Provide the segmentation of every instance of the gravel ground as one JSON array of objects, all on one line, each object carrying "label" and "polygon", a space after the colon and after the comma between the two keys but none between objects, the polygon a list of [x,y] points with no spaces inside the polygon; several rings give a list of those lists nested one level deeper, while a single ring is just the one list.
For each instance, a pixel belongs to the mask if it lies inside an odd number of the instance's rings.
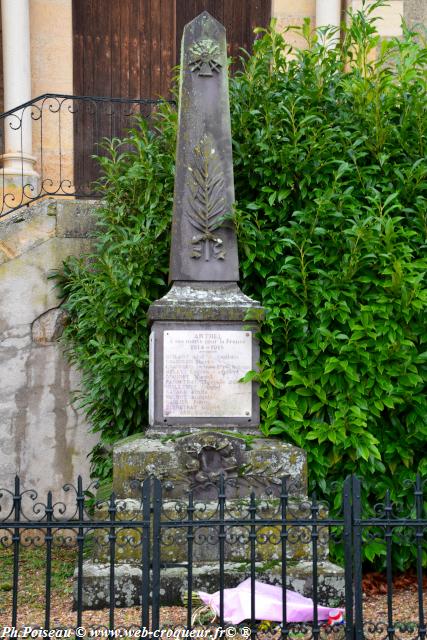
[{"label": "gravel ground", "polygon": [[[417,592],[414,590],[397,590],[393,597],[393,621],[395,626],[398,623],[412,623],[406,632],[402,628],[396,636],[400,638],[411,638],[415,635],[412,630],[414,625],[418,624],[419,609]],[[387,635],[387,617],[388,613],[387,604],[387,598],[386,594],[380,594],[366,596],[364,603],[365,634],[367,638],[375,637],[382,638]],[[367,623],[371,621],[377,623],[377,633],[370,632]],[[424,611],[427,612],[427,594],[424,590],[423,597],[423,603]],[[382,622],[381,629],[379,623]]]},{"label": "gravel ground", "polygon": [[[396,590],[393,596],[393,617],[395,621],[416,623],[418,619],[418,603],[417,592],[412,588]],[[51,627],[74,627],[76,623],[76,612],[73,612],[71,595],[64,600],[64,593],[57,593],[52,595],[51,606]],[[364,600],[364,620],[377,622],[387,622],[387,594],[365,595]],[[34,627],[43,626],[44,620],[44,604],[41,597],[38,602],[29,605],[22,601],[19,608],[19,625],[26,625]],[[161,625],[174,626],[186,624],[186,609],[182,607],[162,607],[161,612]],[[137,625],[140,618],[140,610],[137,608],[115,609],[115,627]],[[83,626],[108,625],[108,609],[98,611],[85,611],[83,615]],[[0,618],[0,625],[10,624],[10,605],[7,612],[4,608]],[[384,628],[381,633],[367,633],[367,637],[385,637]],[[427,611],[427,594],[424,592],[424,610]],[[400,637],[412,637],[413,634],[400,633]],[[68,589],[71,591],[71,580]]]},{"label": "gravel ground", "polygon": [[[46,566],[44,549],[21,549],[20,559],[19,610],[18,626],[44,627],[44,608],[45,576]],[[53,576],[52,581],[51,610],[50,627],[72,628],[76,626],[76,612],[72,610],[72,577],[76,563],[75,549],[60,549],[55,551],[55,558],[52,565]],[[413,575],[408,574],[395,578],[393,597],[393,622],[417,623],[419,610],[416,580]],[[387,623],[387,589],[384,576],[377,574],[368,574],[363,580],[364,596],[364,620],[376,623]],[[10,549],[0,549],[0,626],[11,624],[12,570],[13,556]],[[160,624],[172,627],[186,624],[186,609],[182,607],[162,607]],[[115,609],[115,627],[139,625],[141,611],[137,608]],[[108,625],[109,615],[108,609],[99,611],[84,611],[83,616],[83,626],[87,627],[103,625]],[[387,637],[387,625],[382,626],[374,632],[365,624],[366,639],[381,640]],[[395,640],[413,639],[416,635],[411,628],[409,633],[401,629],[395,636]],[[424,582],[423,601],[424,611],[427,612],[427,577]],[[298,636],[291,634],[292,638],[304,638],[304,634],[299,632]]]}]

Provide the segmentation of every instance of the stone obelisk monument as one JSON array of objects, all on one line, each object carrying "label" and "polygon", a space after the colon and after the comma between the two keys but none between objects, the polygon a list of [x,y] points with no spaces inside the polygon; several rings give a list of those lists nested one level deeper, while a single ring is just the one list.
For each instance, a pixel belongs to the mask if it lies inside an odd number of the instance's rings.
[{"label": "stone obelisk monument", "polygon": [[[281,441],[263,438],[259,432],[260,413],[257,383],[240,381],[248,372],[258,369],[259,348],[256,336],[263,310],[259,303],[244,295],[239,287],[237,240],[232,220],[234,192],[225,28],[206,11],[185,26],[182,45],[176,170],[170,263],[171,288],[165,296],[151,305],[148,314],[151,323],[150,352],[149,427],[143,436],[126,439],[114,447],[114,490],[119,497],[138,497],[138,482],[153,474],[163,481],[163,497],[168,500],[181,499],[192,489],[196,499],[208,501],[217,498],[215,483],[221,475],[225,476],[227,499],[234,500],[247,496],[253,491],[262,496],[267,488],[280,492],[280,476],[289,475],[289,492],[298,495],[306,494],[306,468],[304,451]],[[198,551],[201,560],[206,560],[211,552],[207,547]],[[247,434],[254,436],[249,447]]]},{"label": "stone obelisk monument", "polygon": [[[279,496],[281,476],[288,476],[288,492],[291,499],[305,496],[307,488],[306,461],[304,451],[282,441],[263,438],[259,432],[259,401],[255,382],[240,382],[247,372],[257,368],[259,350],[256,335],[263,311],[259,303],[244,295],[239,288],[237,243],[232,221],[234,195],[225,28],[205,11],[185,27],[182,48],[178,133],[170,269],[171,288],[167,295],[152,304],[148,314],[151,325],[150,352],[149,426],[144,434],[125,439],[116,444],[113,455],[113,488],[123,508],[119,518],[132,519],[140,517],[141,480],[153,475],[162,481],[164,517],[176,518],[175,506],[192,490],[195,498],[206,504],[207,514],[216,512],[218,495],[217,480],[223,475],[228,506],[238,513],[242,502],[252,492],[262,497],[267,491]],[[116,596],[119,607],[137,603],[141,587],[140,547],[135,543],[121,550],[116,569]],[[161,549],[162,561],[182,565],[162,570],[163,605],[179,602],[185,588],[187,555],[185,540],[178,537],[173,544],[169,542]],[[106,547],[99,544],[92,560],[85,565],[84,600],[88,607],[105,607],[109,570]],[[218,587],[218,549],[216,544],[199,544],[194,547],[194,588],[214,592]],[[311,575],[310,544],[307,540],[289,551],[288,586],[309,595]],[[225,551],[227,586],[235,586],[248,575],[248,545],[236,539]],[[260,544],[257,553],[257,578],[280,583],[280,562],[275,568],[271,563],[272,547]],[[319,566],[321,588],[329,589],[339,573],[333,565]],[[327,544],[320,551],[327,560]]]},{"label": "stone obelisk monument", "polygon": [[158,431],[167,432],[185,426],[191,430],[219,426],[229,429],[254,430],[259,424],[259,407],[255,384],[238,382],[249,371],[257,367],[258,349],[254,335],[257,327],[247,319],[263,313],[260,305],[243,294],[237,284],[239,278],[237,242],[232,220],[234,190],[225,28],[205,11],[185,27],[183,34],[179,102],[179,118],[170,265],[171,290],[164,298],[154,303],[149,310],[149,318],[152,323],[150,362],[150,426]]}]

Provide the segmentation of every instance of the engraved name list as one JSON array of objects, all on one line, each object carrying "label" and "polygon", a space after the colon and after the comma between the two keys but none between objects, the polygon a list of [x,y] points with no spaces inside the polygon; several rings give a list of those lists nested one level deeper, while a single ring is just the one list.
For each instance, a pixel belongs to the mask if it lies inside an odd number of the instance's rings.
[{"label": "engraved name list", "polygon": [[165,416],[182,417],[250,417],[252,413],[252,383],[240,383],[239,381],[252,367],[252,332],[226,330],[214,331],[182,330],[170,330],[164,332],[164,363],[163,407]]}]

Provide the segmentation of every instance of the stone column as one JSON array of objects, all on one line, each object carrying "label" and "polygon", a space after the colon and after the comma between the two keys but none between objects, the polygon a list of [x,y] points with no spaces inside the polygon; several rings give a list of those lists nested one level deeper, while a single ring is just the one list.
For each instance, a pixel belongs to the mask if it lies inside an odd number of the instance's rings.
[{"label": "stone column", "polygon": [[[4,108],[5,112],[15,108],[31,100],[30,26],[29,9],[29,0],[1,0],[3,52],[4,98]],[[35,159],[32,155],[32,130],[31,107],[27,107],[4,119],[4,153],[2,157],[4,173],[7,177],[7,182],[18,185],[32,184],[37,176],[34,170]]]},{"label": "stone column", "polygon": [[328,38],[328,46],[333,47],[339,42],[339,29],[341,21],[341,0],[316,0],[316,27],[334,26],[338,29],[336,36]]}]

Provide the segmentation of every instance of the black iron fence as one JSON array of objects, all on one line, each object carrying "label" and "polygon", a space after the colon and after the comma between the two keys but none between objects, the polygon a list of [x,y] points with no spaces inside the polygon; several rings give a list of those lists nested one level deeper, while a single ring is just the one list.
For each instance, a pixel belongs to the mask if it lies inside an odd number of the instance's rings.
[{"label": "black iron fence", "polygon": [[[216,500],[201,501],[192,490],[180,500],[168,499],[168,488],[152,477],[132,487],[133,499],[119,499],[113,492],[107,501],[95,503],[90,490],[84,490],[80,477],[76,487],[66,485],[66,500],[54,500],[51,491],[42,502],[35,491],[22,490],[18,477],[13,490],[0,492],[0,621],[12,638],[14,628],[65,629],[79,637],[114,633],[121,636],[168,637],[193,632],[192,638],[202,631],[214,637],[234,637],[280,637],[295,640],[325,638],[329,633],[347,639],[422,639],[426,637],[423,567],[426,557],[425,534],[427,523],[421,478],[415,482],[413,506],[408,514],[400,514],[387,493],[384,504],[376,506],[376,517],[363,517],[360,480],[355,476],[345,479],[340,517],[330,517],[328,505],[313,497],[309,500],[289,493],[286,478],[252,492],[236,494],[234,480],[221,477],[215,485]],[[365,600],[362,585],[362,546],[367,539],[376,539],[385,550],[387,591],[382,609],[375,617],[365,615]],[[409,612],[396,611],[393,588],[392,552],[404,533],[412,537],[416,558],[416,583]],[[272,623],[261,621],[257,610],[259,581],[279,585],[281,599],[279,620]],[[229,625],[227,589],[246,579],[249,586],[247,620],[234,626]],[[291,615],[286,592],[297,588],[312,599],[310,622],[297,622]],[[208,619],[194,592],[220,590],[216,606]],[[343,624],[331,626],[322,613],[321,606],[343,610]],[[330,547],[342,544],[344,564],[341,570],[328,562]],[[174,610],[175,619],[171,621],[169,605],[185,602],[185,609]],[[95,608],[100,617],[94,622]]]},{"label": "black iron fence", "polygon": [[2,192],[0,204],[0,217],[25,205],[47,196],[95,198],[99,196],[93,182],[99,177],[99,166],[93,156],[106,154],[100,144],[104,138],[122,138],[135,123],[135,115],[149,118],[153,110],[161,101],[148,99],[131,99],[51,94],[45,94],[0,115],[0,152],[2,159],[0,170],[0,188]]}]

